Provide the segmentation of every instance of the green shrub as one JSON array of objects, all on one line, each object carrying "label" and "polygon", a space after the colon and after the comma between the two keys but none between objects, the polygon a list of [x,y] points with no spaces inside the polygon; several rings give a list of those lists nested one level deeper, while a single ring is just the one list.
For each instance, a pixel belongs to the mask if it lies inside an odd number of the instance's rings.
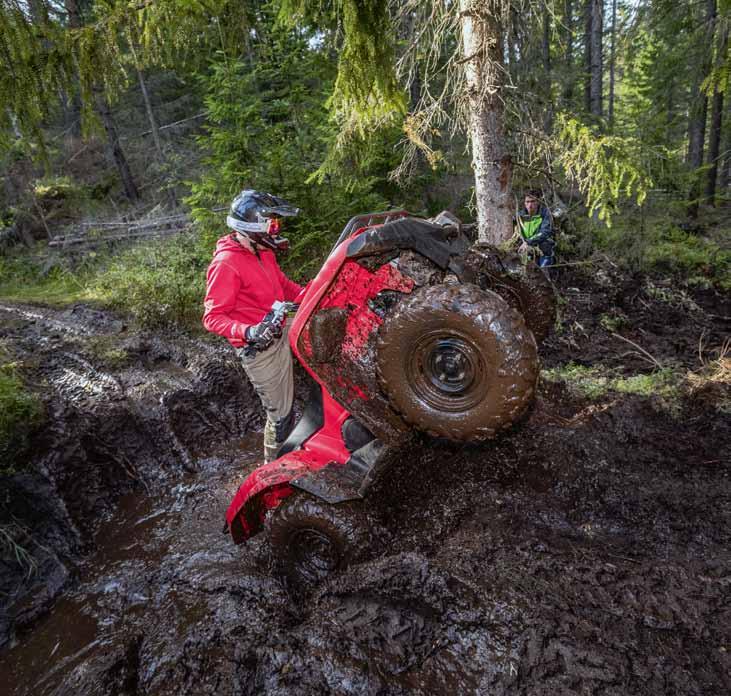
[{"label": "green shrub", "polygon": [[20,463],[28,450],[31,435],[41,421],[43,410],[39,398],[27,390],[18,376],[12,363],[0,362],[0,475],[7,475],[20,468]]},{"label": "green shrub", "polygon": [[144,328],[156,328],[180,325],[187,327],[199,326],[205,285],[205,270],[211,258],[212,241],[186,232],[166,239],[142,243],[124,248],[113,255],[108,252],[90,252],[73,271],[58,265],[44,274],[40,263],[27,256],[0,256],[0,297],[9,300],[61,305],[82,301],[100,304],[130,315]]},{"label": "green shrub", "polygon": [[600,325],[607,331],[616,333],[623,328],[628,325],[629,321],[627,316],[620,310],[614,307],[610,312],[605,313],[600,316],[599,321]]},{"label": "green shrub", "polygon": [[145,328],[158,328],[182,325],[190,328],[199,326],[202,313],[202,301],[205,289],[205,271],[210,258],[196,237],[190,234],[181,234],[165,240],[150,242],[125,249],[113,258],[104,269],[98,272],[90,282],[91,293],[104,304],[132,315],[139,325]]},{"label": "green shrub", "polygon": [[74,182],[67,176],[57,176],[36,180],[33,185],[33,192],[39,202],[46,200],[77,200],[85,198],[86,194],[82,187]]},{"label": "green shrub", "polygon": [[27,255],[16,253],[8,256],[0,256],[0,298],[25,302],[37,302],[55,305],[63,305],[86,299],[92,299],[85,284],[85,273],[77,273],[58,265],[44,272],[42,263]]},{"label": "green shrub", "polygon": [[567,249],[565,240],[559,248],[585,257],[600,252],[633,271],[662,273],[677,276],[689,285],[714,286],[724,290],[731,290],[731,252],[723,248],[713,239],[682,230],[673,222],[678,218],[671,213],[672,207],[668,205],[659,212],[649,209],[641,214],[638,210],[626,212],[615,217],[615,223],[610,229],[588,220],[577,220],[578,236],[571,249]]},{"label": "green shrub", "polygon": [[731,289],[731,252],[723,250],[713,241],[687,233],[677,228],[670,227],[657,234],[652,244],[647,247],[646,260],[649,267],[682,275],[692,284],[718,285],[724,289]]}]

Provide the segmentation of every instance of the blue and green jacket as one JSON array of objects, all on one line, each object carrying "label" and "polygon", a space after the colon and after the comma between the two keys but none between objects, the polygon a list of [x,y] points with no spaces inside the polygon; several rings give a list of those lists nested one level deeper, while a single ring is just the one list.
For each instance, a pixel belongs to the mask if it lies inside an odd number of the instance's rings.
[{"label": "blue and green jacket", "polygon": [[528,245],[541,247],[549,243],[552,248],[554,241],[554,235],[551,218],[550,214],[545,206],[541,206],[537,214],[532,216],[524,209],[519,212],[518,228],[523,239]]}]

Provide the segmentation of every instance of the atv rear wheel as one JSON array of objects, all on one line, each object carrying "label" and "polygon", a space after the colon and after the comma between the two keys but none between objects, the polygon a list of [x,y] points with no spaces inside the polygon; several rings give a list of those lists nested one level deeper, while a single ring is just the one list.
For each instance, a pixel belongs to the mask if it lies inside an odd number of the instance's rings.
[{"label": "atv rear wheel", "polygon": [[361,503],[329,504],[303,492],[298,491],[281,503],[270,515],[269,528],[269,539],[279,571],[290,582],[297,587],[306,589],[317,585],[335,572],[344,568],[359,555],[369,540],[370,532]]},{"label": "atv rear wheel", "polygon": [[553,285],[536,263],[532,261],[525,262],[518,254],[501,252],[489,245],[475,245],[468,251],[467,266],[477,273],[477,283],[484,289],[488,289],[500,295],[509,305],[522,313],[526,324],[533,334],[539,345],[545,340],[555,322],[557,311],[556,295]]},{"label": "atv rear wheel", "polygon": [[409,425],[435,436],[458,441],[478,441],[488,439],[517,420],[532,402],[538,373],[536,341],[519,314],[496,294],[470,284],[429,286],[421,288],[404,298],[380,328],[377,349],[377,367],[379,383],[391,406]]}]

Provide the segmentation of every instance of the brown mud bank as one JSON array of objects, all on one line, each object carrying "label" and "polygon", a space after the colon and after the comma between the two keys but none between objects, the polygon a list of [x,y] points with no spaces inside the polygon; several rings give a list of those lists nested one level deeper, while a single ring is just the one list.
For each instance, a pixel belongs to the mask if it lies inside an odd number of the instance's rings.
[{"label": "brown mud bank", "polygon": [[94,536],[101,523],[114,515],[117,499],[132,491],[152,495],[194,470],[196,458],[216,444],[239,437],[261,422],[250,385],[233,355],[219,344],[182,337],[130,334],[121,320],[82,304],[65,311],[0,303],[0,342],[13,361],[22,366],[24,377],[42,398],[47,417],[34,435],[28,460],[17,475],[3,478],[0,496],[0,527],[9,533],[2,550],[8,557],[0,567],[0,647],[34,624],[78,571],[78,561],[95,548]]},{"label": "brown mud bank", "polygon": [[[107,505],[102,480],[85,473],[91,492],[72,527],[94,531],[68,550],[75,575],[51,611],[0,653],[0,669],[9,679],[11,694],[505,694],[718,694],[731,692],[731,419],[727,410],[728,384],[680,391],[672,405],[651,394],[628,393],[609,387],[599,395],[581,396],[560,374],[541,382],[538,399],[527,420],[492,442],[476,448],[426,441],[406,452],[373,488],[367,502],[387,535],[369,557],[303,597],[292,596],[271,574],[272,560],[261,537],[237,549],[221,531],[223,510],[258,453],[257,436],[242,440],[214,436],[194,418],[199,408],[213,424],[212,408],[229,414],[231,431],[244,432],[257,408],[246,385],[206,381],[193,365],[206,364],[212,347],[192,342],[186,359],[162,359],[187,375],[180,426],[171,430],[191,458],[170,455],[171,447],[136,451],[148,468],[129,455],[138,475],[121,474],[111,454],[91,456],[95,469],[117,473],[116,505]],[[639,278],[575,274],[561,274],[563,328],[544,345],[544,365],[557,371],[571,362],[625,376],[651,374],[660,367],[697,371],[729,334],[721,297],[693,298]],[[107,513],[101,526],[93,502],[96,490]],[[219,369],[223,379],[242,379],[235,366]],[[50,488],[63,478],[48,476]],[[241,399],[229,411],[227,399]]]}]

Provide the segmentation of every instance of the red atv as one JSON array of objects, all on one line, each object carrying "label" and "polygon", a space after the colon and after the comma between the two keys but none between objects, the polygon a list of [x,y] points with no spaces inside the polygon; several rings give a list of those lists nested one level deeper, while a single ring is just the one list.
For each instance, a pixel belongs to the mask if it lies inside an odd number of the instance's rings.
[{"label": "red atv", "polygon": [[270,541],[285,574],[296,581],[313,584],[358,554],[371,530],[361,501],[393,448],[416,432],[463,442],[485,441],[519,420],[532,402],[539,369],[536,343],[546,336],[555,318],[554,292],[549,282],[534,264],[524,265],[518,257],[485,245],[470,245],[458,221],[447,213],[429,221],[400,211],[360,215],[350,220],[316,278],[306,287],[288,333],[293,353],[314,381],[313,393],[300,421],[280,450],[276,460],[258,467],[241,485],[226,513],[227,526],[238,545],[268,526]]}]

